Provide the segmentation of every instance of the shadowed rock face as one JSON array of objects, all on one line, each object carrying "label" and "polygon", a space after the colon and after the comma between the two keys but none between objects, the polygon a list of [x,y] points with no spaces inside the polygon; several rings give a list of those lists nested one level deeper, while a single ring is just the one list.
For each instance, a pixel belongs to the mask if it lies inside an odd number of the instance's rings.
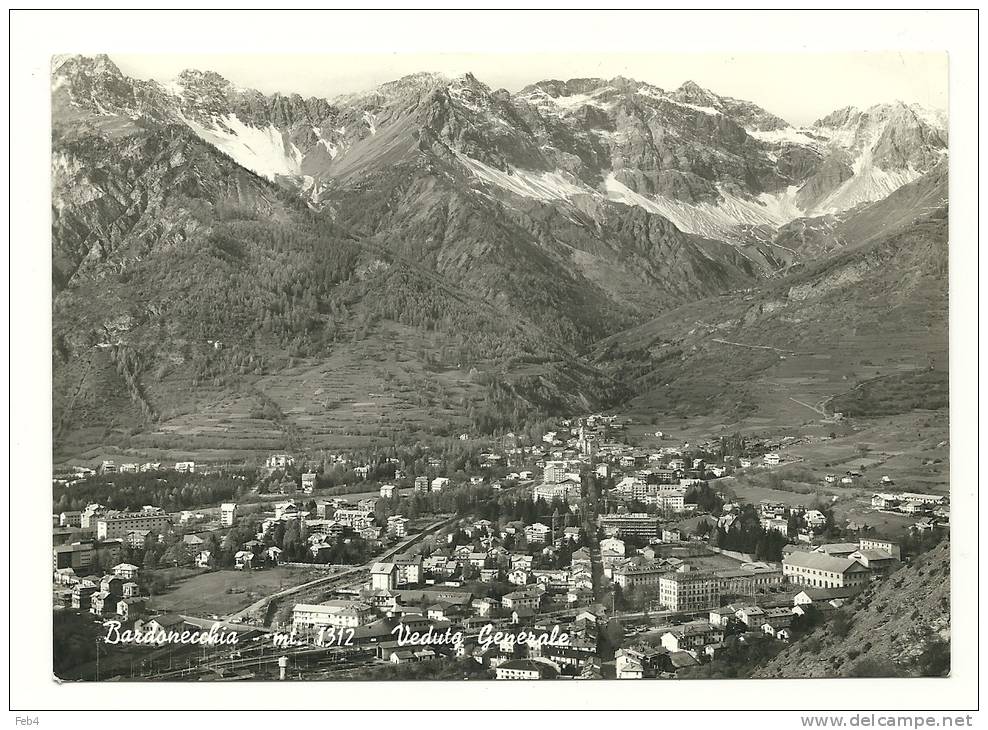
[{"label": "shadowed rock face", "polygon": [[797,201],[803,208],[810,208],[817,201],[823,198],[829,193],[854,176],[849,155],[844,150],[838,150],[826,157],[813,173],[800,188],[797,194]]}]

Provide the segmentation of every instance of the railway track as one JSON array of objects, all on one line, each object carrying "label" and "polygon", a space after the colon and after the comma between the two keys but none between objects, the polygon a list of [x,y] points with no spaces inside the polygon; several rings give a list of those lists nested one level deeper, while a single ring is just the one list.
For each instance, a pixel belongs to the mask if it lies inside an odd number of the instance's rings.
[{"label": "railway track", "polygon": [[327,589],[343,584],[361,581],[369,577],[372,565],[377,562],[385,561],[397,554],[406,550],[459,518],[454,516],[431,524],[424,530],[372,559],[363,565],[282,590],[258,600],[249,606],[225,618],[226,621],[235,623],[244,622],[248,617],[265,611],[264,625],[269,625],[273,612],[270,607],[294,595],[302,594],[314,589]]}]

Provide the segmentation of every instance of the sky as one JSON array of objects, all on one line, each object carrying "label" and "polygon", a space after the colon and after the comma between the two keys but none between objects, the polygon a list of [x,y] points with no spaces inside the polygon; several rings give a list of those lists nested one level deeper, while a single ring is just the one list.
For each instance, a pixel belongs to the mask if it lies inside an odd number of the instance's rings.
[{"label": "sky", "polygon": [[811,53],[762,54],[471,54],[263,55],[158,55],[110,54],[124,73],[142,79],[169,80],[186,68],[216,71],[238,86],[258,89],[265,93],[294,93],[331,98],[341,94],[364,91],[407,74],[422,71],[440,72],[453,76],[469,71],[493,89],[504,88],[514,93],[532,82],[548,79],[626,76],[670,90],[689,79],[716,93],[752,101],[797,126],[809,124],[839,108],[900,100],[942,109],[947,109],[947,55],[939,53],[866,52],[833,54]]}]

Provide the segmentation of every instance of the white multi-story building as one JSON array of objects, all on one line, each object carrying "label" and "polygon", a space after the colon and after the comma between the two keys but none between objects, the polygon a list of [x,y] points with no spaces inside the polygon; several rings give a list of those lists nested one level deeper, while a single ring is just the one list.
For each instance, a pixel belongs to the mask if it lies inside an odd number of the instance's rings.
[{"label": "white multi-story building", "polygon": [[286,454],[275,454],[268,457],[266,461],[266,467],[269,469],[284,469],[290,466],[294,465],[294,458]]},{"label": "white multi-story building", "polygon": [[399,538],[407,536],[407,526],[410,520],[400,515],[394,515],[389,517],[387,523],[387,532],[389,536]]},{"label": "white multi-story building", "polygon": [[232,527],[235,522],[236,510],[237,506],[236,503],[224,503],[221,505],[220,516],[220,524],[224,527]]},{"label": "white multi-story building", "polygon": [[338,522],[348,526],[355,530],[360,530],[373,524],[375,519],[373,511],[358,509],[337,509],[334,515],[334,519]]},{"label": "white multi-story building", "polygon": [[535,523],[525,527],[524,533],[526,538],[529,543],[547,543],[551,532],[551,528],[541,523]]},{"label": "white multi-story building", "polygon": [[547,483],[555,483],[560,481],[566,476],[567,470],[566,462],[556,461],[550,461],[545,464],[543,471],[543,480]]},{"label": "white multi-story building", "polygon": [[296,604],[293,611],[292,635],[311,636],[318,634],[319,630],[329,627],[338,628],[355,628],[370,622],[373,616],[372,609],[370,605],[358,601],[334,600],[319,605],[307,604]]}]

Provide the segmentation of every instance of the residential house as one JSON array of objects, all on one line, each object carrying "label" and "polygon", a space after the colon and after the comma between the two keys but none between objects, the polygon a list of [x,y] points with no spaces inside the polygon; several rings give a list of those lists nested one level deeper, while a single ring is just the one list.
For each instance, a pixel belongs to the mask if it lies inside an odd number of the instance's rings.
[{"label": "residential house", "polygon": [[141,569],[137,566],[127,563],[120,563],[112,569],[114,575],[126,581],[131,581],[136,580]]},{"label": "residential house", "polygon": [[99,590],[96,584],[91,581],[83,580],[76,584],[72,590],[72,597],[71,602],[72,608],[78,611],[86,611],[90,610],[92,603],[92,598]]},{"label": "residential house", "polygon": [[520,568],[508,572],[507,577],[508,582],[514,585],[526,585],[530,580],[530,571]]},{"label": "residential house", "polygon": [[265,466],[270,470],[283,470],[288,467],[293,466],[295,462],[294,458],[286,454],[273,454],[266,459]]},{"label": "residential house", "polygon": [[485,597],[472,600],[471,607],[477,617],[489,617],[497,613],[501,605],[497,599],[489,597]]},{"label": "residential house", "polygon": [[387,533],[389,537],[399,539],[407,536],[407,531],[410,520],[400,515],[393,515],[388,518],[387,525]]},{"label": "residential house", "polygon": [[529,589],[512,592],[507,594],[502,597],[501,601],[504,608],[512,611],[522,608],[529,608],[537,611],[541,604],[543,593],[539,590],[533,590]]},{"label": "residential house", "polygon": [[569,570],[562,569],[556,570],[532,570],[532,576],[538,584],[545,586],[548,589],[564,589],[569,586],[571,574]]},{"label": "residential house", "polygon": [[146,600],[136,597],[127,597],[119,600],[116,605],[115,611],[121,618],[123,622],[133,621],[146,613]]},{"label": "residential house", "polygon": [[336,628],[356,628],[370,622],[374,618],[371,606],[360,601],[342,600],[331,600],[319,605],[307,604],[296,604],[293,611],[292,620],[292,636],[299,635],[307,637],[316,636],[322,630],[329,627]]},{"label": "residential house", "polygon": [[730,607],[720,607],[709,610],[708,621],[712,626],[719,628],[727,628],[735,618],[736,609]]},{"label": "residential house", "polygon": [[158,638],[157,645],[161,646],[169,642],[168,637],[176,633],[180,635],[188,626],[183,618],[175,614],[162,614],[146,620],[140,619],[135,623],[135,630],[143,634],[150,634]]},{"label": "residential house", "polygon": [[543,659],[527,658],[529,659],[513,659],[500,664],[495,669],[497,680],[532,680],[555,679],[560,673],[559,667],[550,661]]},{"label": "residential house", "polygon": [[398,573],[397,568],[393,562],[378,562],[373,564],[371,571],[371,588],[374,590],[388,590],[396,588],[398,584]]},{"label": "residential house", "polygon": [[417,584],[422,582],[422,559],[421,555],[410,556],[409,555],[394,557],[393,562],[397,571],[397,585],[404,585]]},{"label": "residential house", "polygon": [[754,628],[760,626],[764,619],[765,611],[762,607],[755,605],[748,605],[737,608],[735,615],[736,620],[750,628]]},{"label": "residential house", "polygon": [[721,642],[724,638],[724,632],[721,628],[712,626],[708,621],[692,621],[675,627],[661,635],[661,645],[670,652],[702,650],[704,646]]},{"label": "residential house", "polygon": [[524,532],[526,538],[529,543],[537,543],[544,544],[548,542],[551,531],[549,527],[541,523],[535,523],[525,527]]},{"label": "residential house", "polygon": [[102,590],[92,595],[90,605],[90,609],[91,613],[100,616],[116,612],[117,603],[120,597],[119,595],[106,590]]}]

